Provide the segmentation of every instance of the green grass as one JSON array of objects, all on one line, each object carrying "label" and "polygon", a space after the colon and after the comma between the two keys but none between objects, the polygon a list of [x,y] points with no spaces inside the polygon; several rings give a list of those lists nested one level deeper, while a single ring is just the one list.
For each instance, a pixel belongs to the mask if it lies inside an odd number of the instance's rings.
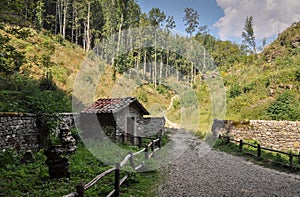
[{"label": "green grass", "polygon": [[[69,193],[75,191],[75,186],[81,182],[85,184],[92,180],[97,175],[110,168],[110,166],[106,166],[98,160],[80,143],[75,154],[70,157],[70,166],[71,178],[54,179],[50,179],[47,166],[44,162],[46,158],[42,151],[35,154],[36,161],[31,164],[21,164],[17,163],[19,156],[13,152],[10,154],[6,154],[5,158],[14,158],[15,162],[8,162],[0,167],[0,194],[4,196],[61,196]],[[121,188],[121,192],[122,196],[154,196],[154,192],[159,174],[154,171],[146,173],[126,172],[122,170],[121,175],[129,174],[129,178]],[[100,180],[97,184],[85,192],[86,196],[105,196],[113,189],[114,177],[114,172],[108,176]]]},{"label": "green grass", "polygon": [[[293,158],[293,166],[296,168],[292,168],[292,169],[288,167],[289,163],[289,156],[287,155],[272,152],[264,150],[261,150],[261,156],[260,158],[256,157],[257,153],[257,148],[252,147],[247,145],[243,145],[243,148],[241,152],[239,149],[239,144],[230,142],[230,143],[226,145],[224,140],[222,140],[218,139],[214,147],[216,149],[220,151],[228,153],[236,156],[240,156],[245,158],[256,164],[281,171],[288,172],[299,172],[300,170],[300,164],[298,158],[294,157]],[[246,141],[249,143],[253,144],[257,144],[257,142],[253,141]]]}]

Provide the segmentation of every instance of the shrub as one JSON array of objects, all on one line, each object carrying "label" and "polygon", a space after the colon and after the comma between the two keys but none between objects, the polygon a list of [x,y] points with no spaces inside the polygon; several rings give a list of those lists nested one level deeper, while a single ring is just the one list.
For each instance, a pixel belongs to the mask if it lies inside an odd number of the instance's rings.
[{"label": "shrub", "polygon": [[15,166],[19,163],[20,159],[20,155],[18,155],[16,150],[14,149],[2,149],[4,150],[0,150],[0,168],[4,168],[6,169],[11,168]]},{"label": "shrub", "polygon": [[288,90],[286,90],[286,91],[279,95],[275,101],[267,108],[267,114],[274,120],[299,120],[300,118],[300,113],[299,102],[295,94]]},{"label": "shrub", "polygon": [[137,97],[139,101],[141,101],[145,103],[149,101],[148,100],[147,93],[143,91],[142,91],[138,92],[138,93]]},{"label": "shrub", "polygon": [[300,82],[300,70],[297,70],[295,73],[296,80],[299,82]]},{"label": "shrub", "polygon": [[0,33],[0,72],[6,74],[6,75],[10,75],[19,70],[19,68],[27,61],[23,52],[19,52],[16,48],[9,44],[10,38],[3,36]]},{"label": "shrub", "polygon": [[241,90],[240,86],[238,85],[234,85],[230,90],[229,94],[229,98],[234,98],[238,96],[242,93]]}]

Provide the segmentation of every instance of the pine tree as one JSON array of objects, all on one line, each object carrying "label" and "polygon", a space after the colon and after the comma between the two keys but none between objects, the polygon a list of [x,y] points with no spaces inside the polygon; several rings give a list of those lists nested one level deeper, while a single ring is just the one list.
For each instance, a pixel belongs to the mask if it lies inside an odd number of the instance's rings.
[{"label": "pine tree", "polygon": [[[197,12],[192,8],[186,8],[184,9],[185,15],[183,18],[184,23],[185,22],[186,29],[185,29],[188,34],[192,37],[192,35],[195,31],[199,24],[199,16]],[[191,86],[193,86],[194,76],[194,65],[192,61],[191,66]],[[191,45],[191,51],[193,51],[192,44]]]},{"label": "pine tree", "polygon": [[253,24],[253,17],[251,16],[249,17],[247,17],[245,23],[244,27],[244,31],[242,32],[243,42],[245,44],[249,47],[249,46],[251,47],[253,52],[254,52],[255,55],[256,53],[256,44],[254,31]]}]

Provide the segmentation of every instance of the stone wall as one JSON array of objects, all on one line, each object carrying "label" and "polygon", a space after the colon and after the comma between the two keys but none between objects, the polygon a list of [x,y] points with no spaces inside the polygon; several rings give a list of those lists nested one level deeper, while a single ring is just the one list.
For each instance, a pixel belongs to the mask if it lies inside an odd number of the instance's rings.
[{"label": "stone wall", "polygon": [[25,113],[27,114],[9,113],[0,113],[0,150],[4,151],[6,149],[10,148],[14,148],[19,151],[20,150],[36,150],[39,146],[38,142],[39,138],[39,130],[37,129],[36,122],[37,117],[35,114],[31,114]]},{"label": "stone wall", "polygon": [[151,117],[147,118],[144,118],[137,122],[137,127],[139,136],[145,137],[150,136],[157,134],[164,128],[165,122],[165,118],[163,117]]},{"label": "stone wall", "polygon": [[[39,150],[41,143],[41,136],[43,136],[43,131],[39,127],[37,123],[38,116],[36,114],[22,113],[0,113],[0,151],[2,151],[9,148],[13,148],[19,151],[22,150]],[[75,124],[74,118],[76,115],[69,113],[64,113],[59,115],[62,123],[58,126],[62,128],[62,125],[67,125],[70,127],[74,127],[74,122]]]},{"label": "stone wall", "polygon": [[244,140],[255,140],[262,146],[270,148],[277,150],[285,151],[289,151],[300,152],[300,122],[288,121],[275,121],[253,120],[243,122],[225,121],[215,120],[213,127],[213,132],[218,132],[222,135],[228,135],[232,137],[237,140],[243,139]]},{"label": "stone wall", "polygon": [[[37,150],[41,147],[42,141],[43,131],[40,127],[38,123],[39,116],[35,114],[23,113],[0,113],[0,151],[6,149],[10,148],[14,148],[19,151],[22,150]],[[165,122],[165,118],[142,118],[138,112],[131,109],[127,109],[124,113],[118,115],[116,119],[117,119],[118,124],[116,125],[118,130],[126,130],[126,122],[124,118],[132,116],[136,118],[136,128],[133,135],[138,136],[150,136],[158,133],[164,126]],[[66,125],[70,128],[75,128],[76,121],[79,122],[79,114],[67,113],[61,113],[59,116],[61,124],[52,132],[58,136],[60,129],[64,129]],[[92,129],[92,125],[96,125],[95,131],[98,135],[99,133],[100,126],[96,116],[94,117],[87,117],[86,122],[90,131]],[[92,135],[96,134],[92,132],[88,133]]]}]

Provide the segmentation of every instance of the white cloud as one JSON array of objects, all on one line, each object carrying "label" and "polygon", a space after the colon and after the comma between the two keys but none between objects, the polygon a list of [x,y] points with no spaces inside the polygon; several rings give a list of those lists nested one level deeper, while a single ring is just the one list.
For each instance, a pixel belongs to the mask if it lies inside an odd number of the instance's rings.
[{"label": "white cloud", "polygon": [[244,24],[247,16],[253,16],[254,27],[254,31],[257,39],[261,39],[265,37],[269,37],[273,35],[281,32],[294,22],[300,21],[300,0],[216,0],[218,5],[224,10],[224,16],[213,25],[219,29],[219,35],[222,40],[233,38],[241,38],[241,33],[243,30]]}]

